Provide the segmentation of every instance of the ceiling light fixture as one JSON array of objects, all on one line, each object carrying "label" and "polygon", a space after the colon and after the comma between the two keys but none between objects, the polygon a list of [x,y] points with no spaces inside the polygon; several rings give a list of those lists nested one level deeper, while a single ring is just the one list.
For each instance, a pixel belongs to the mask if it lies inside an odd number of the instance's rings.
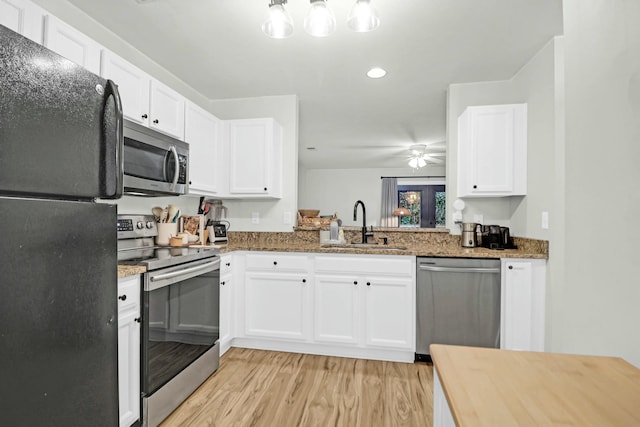
[{"label": "ceiling light fixture", "polygon": [[356,0],[355,4],[352,8],[347,19],[348,26],[353,30],[357,32],[368,32],[378,28],[380,21],[376,9],[370,4],[370,0]]},{"label": "ceiling light fixture", "polygon": [[421,144],[415,144],[410,147],[409,150],[411,152],[411,156],[408,162],[408,165],[413,168],[416,169],[424,167],[427,164],[425,159],[426,153],[425,154],[426,146]]},{"label": "ceiling light fixture", "polygon": [[294,28],[293,21],[291,17],[284,7],[288,0],[270,0],[269,9],[269,16],[262,26],[262,31],[267,35],[272,38],[280,39],[292,36]]},{"label": "ceiling light fixture", "polygon": [[[304,18],[304,28],[307,33],[315,37],[326,37],[336,30],[336,20],[334,14],[327,4],[327,0],[310,0],[310,7],[308,15]],[[291,36],[294,30],[293,20],[284,7],[288,0],[270,0],[268,17],[262,26],[262,31],[271,38],[285,38]],[[376,9],[371,6],[371,0],[356,0],[347,18],[347,26],[357,32],[367,32],[375,29],[379,26],[380,22]],[[139,1],[156,1],[154,0],[135,0]]]},{"label": "ceiling light fixture", "polygon": [[385,76],[387,72],[383,69],[378,67],[373,67],[375,68],[371,68],[367,73],[367,76],[374,79],[380,78]]},{"label": "ceiling light fixture", "polygon": [[327,7],[326,0],[310,0],[311,4],[311,7],[307,16],[304,21],[304,28],[307,33],[315,37],[326,37],[335,31],[336,25],[335,17],[331,9]]}]

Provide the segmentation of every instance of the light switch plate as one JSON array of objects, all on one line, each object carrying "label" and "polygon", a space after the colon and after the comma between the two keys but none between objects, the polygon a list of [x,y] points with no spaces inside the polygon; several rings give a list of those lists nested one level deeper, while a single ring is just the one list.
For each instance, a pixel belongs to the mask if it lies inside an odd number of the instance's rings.
[{"label": "light switch plate", "polygon": [[549,229],[549,214],[547,211],[543,211],[541,215],[541,225],[542,229]]},{"label": "light switch plate", "polygon": [[259,212],[252,212],[251,223],[254,224],[259,224],[260,221]]},{"label": "light switch plate", "polygon": [[292,220],[292,215],[290,211],[287,211],[283,213],[283,224],[288,225],[290,225]]},{"label": "light switch plate", "polygon": [[473,222],[479,224],[484,224],[483,217],[483,215],[481,214],[474,214],[473,217]]}]

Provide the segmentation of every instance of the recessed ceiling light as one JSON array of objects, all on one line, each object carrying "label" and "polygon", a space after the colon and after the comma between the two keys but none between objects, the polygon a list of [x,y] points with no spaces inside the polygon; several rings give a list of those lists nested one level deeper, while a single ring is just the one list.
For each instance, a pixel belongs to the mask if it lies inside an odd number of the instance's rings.
[{"label": "recessed ceiling light", "polygon": [[383,77],[386,75],[386,70],[383,69],[378,67],[374,67],[367,72],[367,76],[375,79]]}]

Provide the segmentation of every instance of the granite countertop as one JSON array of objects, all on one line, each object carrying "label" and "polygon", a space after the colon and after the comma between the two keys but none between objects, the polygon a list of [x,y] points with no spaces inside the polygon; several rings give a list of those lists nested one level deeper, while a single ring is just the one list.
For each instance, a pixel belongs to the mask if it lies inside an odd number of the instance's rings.
[{"label": "granite countertop", "polygon": [[229,243],[225,248],[221,249],[221,253],[236,251],[267,251],[290,252],[328,253],[332,254],[403,255],[426,257],[430,256],[439,257],[490,258],[524,258],[547,259],[549,254],[529,249],[518,249],[492,250],[485,248],[464,248],[460,246],[452,247],[445,247],[434,245],[401,245],[391,244],[386,246],[381,244],[364,247],[360,245],[352,245],[348,243],[343,245],[324,245],[317,243],[306,243],[294,242],[290,243],[272,242],[261,242],[249,242]]},{"label": "granite countertop", "polygon": [[432,358],[451,412],[457,426],[545,426],[552,425],[575,426],[640,426],[640,370],[622,359],[614,357],[592,356],[504,350],[431,344],[430,349]]},{"label": "granite countertop", "polygon": [[120,265],[119,263],[118,268],[118,278],[124,278],[126,277],[135,275],[142,274],[146,272],[146,267],[142,266],[128,265]]}]

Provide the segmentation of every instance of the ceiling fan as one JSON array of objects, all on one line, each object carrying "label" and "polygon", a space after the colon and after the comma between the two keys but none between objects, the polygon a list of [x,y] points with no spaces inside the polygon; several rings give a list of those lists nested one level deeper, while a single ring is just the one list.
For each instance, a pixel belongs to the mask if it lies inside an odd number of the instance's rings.
[{"label": "ceiling fan", "polygon": [[438,145],[441,143],[435,143],[433,144],[414,144],[409,147],[409,156],[408,165],[415,169],[421,168],[425,166],[429,163],[441,164],[445,161],[438,157],[446,157],[445,147]]}]

